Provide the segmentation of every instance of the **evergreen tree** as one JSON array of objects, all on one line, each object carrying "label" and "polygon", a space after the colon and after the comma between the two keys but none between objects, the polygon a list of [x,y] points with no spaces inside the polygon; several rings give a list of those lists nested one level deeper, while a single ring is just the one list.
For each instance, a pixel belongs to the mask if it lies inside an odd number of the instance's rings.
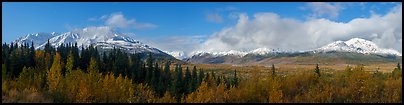
[{"label": "evergreen tree", "polygon": [[153,54],[149,53],[149,56],[147,60],[147,66],[148,70],[147,68],[146,79],[147,83],[150,83],[153,75],[153,66],[152,68],[153,64],[153,60],[152,55]]},{"label": "evergreen tree", "polygon": [[272,66],[272,76],[275,76],[275,67],[273,63]]},{"label": "evergreen tree", "polygon": [[192,72],[192,77],[190,85],[190,90],[191,88],[190,92],[191,92],[195,91],[197,87],[198,79],[197,73],[196,66],[194,66]]},{"label": "evergreen tree", "polygon": [[399,63],[398,63],[396,68],[394,68],[393,72],[392,70],[392,75],[391,76],[395,79],[401,78],[402,77],[402,73],[401,68]]},{"label": "evergreen tree", "polygon": [[320,77],[321,76],[320,71],[318,64],[316,64],[315,73]]},{"label": "evergreen tree", "polygon": [[216,80],[216,76],[214,70],[212,70],[211,73],[212,78],[215,80]]},{"label": "evergreen tree", "polygon": [[74,60],[73,65],[73,69],[77,69],[79,66],[79,62],[80,64],[79,59],[80,61],[79,50],[77,45],[77,41],[74,45],[73,49],[72,47],[73,58]]},{"label": "evergreen tree", "polygon": [[219,85],[221,81],[223,75],[219,75],[216,80],[216,85]]},{"label": "evergreen tree", "polygon": [[176,64],[174,70],[173,75],[173,79],[170,89],[170,93],[174,95],[178,94],[177,93],[177,87],[179,79],[178,76],[179,71],[178,68],[178,64]]},{"label": "evergreen tree", "polygon": [[199,71],[199,74],[198,78],[199,76],[198,81],[199,79],[198,84],[198,88],[199,86],[202,82],[205,76],[203,70],[201,68]]},{"label": "evergreen tree", "polygon": [[[161,91],[158,90],[159,86],[158,88],[159,81],[158,81],[160,76],[159,75],[160,71],[159,70],[158,63],[155,63],[154,69],[152,73],[153,73],[151,79],[151,83],[150,83],[152,88],[154,89],[157,94],[161,94],[159,93]],[[162,94],[164,93],[160,93]]]},{"label": "evergreen tree", "polygon": [[35,55],[35,51],[34,44],[32,41],[31,44],[29,55],[29,66],[31,67],[35,67],[35,59],[34,61]]},{"label": "evergreen tree", "polygon": [[166,87],[165,89],[164,87],[164,91],[167,91],[168,90],[167,87],[172,87],[170,86],[172,85],[171,82],[172,82],[171,77],[170,66],[170,62],[166,62],[165,64],[163,78],[164,84]]},{"label": "evergreen tree", "polygon": [[108,66],[106,66],[106,68],[107,72],[111,72],[110,71],[114,73],[116,72],[115,69],[116,69],[115,60],[116,59],[115,52],[116,54],[115,47],[108,55],[108,61],[106,61]]},{"label": "evergreen tree", "polygon": [[23,57],[22,53],[22,49],[17,47],[19,46],[18,45],[14,45],[15,49],[15,50],[12,51],[10,55],[10,62],[9,66],[10,66],[8,70],[10,71],[11,75],[12,78],[17,77],[18,77],[18,76],[22,70],[23,65],[24,67],[24,62],[22,57]]},{"label": "evergreen tree", "polygon": [[45,43],[45,49],[44,47],[45,53],[51,53],[51,48],[50,43],[48,38],[46,45]]},{"label": "evergreen tree", "polygon": [[80,68],[82,70],[86,70],[87,68],[87,67],[89,60],[88,49],[85,49],[83,45],[82,45],[80,57],[80,65],[81,63]]},{"label": "evergreen tree", "polygon": [[9,70],[9,61],[10,63],[9,59],[10,53],[10,48],[8,44],[6,43],[2,45],[2,64],[5,64],[7,70]]},{"label": "evergreen tree", "polygon": [[107,73],[107,66],[109,65],[107,65],[109,61],[106,53],[104,51],[102,54],[102,61],[100,67],[101,65],[100,70],[101,72],[106,73]]},{"label": "evergreen tree", "polygon": [[238,71],[234,70],[234,75],[233,79],[234,77],[233,82],[234,86],[236,86],[237,88],[239,80],[237,76],[237,72]]},{"label": "evergreen tree", "polygon": [[142,66],[140,67],[142,67],[139,72],[138,74],[139,80],[140,82],[145,83],[146,82],[145,77],[146,79],[145,75],[146,77],[146,71],[147,73],[146,68],[146,64],[145,63],[141,63]]},{"label": "evergreen tree", "polygon": [[177,101],[178,102],[179,102],[182,96],[184,88],[183,81],[183,76],[182,69],[181,65],[176,65],[176,74],[173,87],[174,87],[174,91]]},{"label": "evergreen tree", "polygon": [[190,87],[191,81],[192,80],[190,71],[188,67],[186,67],[185,75],[184,80],[184,93],[187,94],[191,91]]}]

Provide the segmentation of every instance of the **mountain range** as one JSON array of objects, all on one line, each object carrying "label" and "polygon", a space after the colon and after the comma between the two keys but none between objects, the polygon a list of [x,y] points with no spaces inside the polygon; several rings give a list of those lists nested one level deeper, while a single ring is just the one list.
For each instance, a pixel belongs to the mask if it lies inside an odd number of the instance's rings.
[{"label": "mountain range", "polygon": [[121,33],[115,30],[110,27],[104,26],[106,27],[89,27],[82,29],[78,29],[68,32],[61,34],[55,32],[49,33],[41,33],[29,34],[22,37],[12,42],[20,45],[24,43],[29,43],[33,42],[36,49],[43,49],[49,39],[50,45],[57,47],[63,44],[72,43],[72,44],[76,43],[79,48],[83,46],[86,47],[91,44],[99,49],[104,50],[110,50],[114,48],[119,48],[129,53],[140,53],[144,54],[151,53],[155,54],[155,55],[170,59],[175,59],[174,57],[158,49],[145,44],[133,38],[129,35]]},{"label": "mountain range", "polygon": [[[364,39],[358,38],[353,38],[344,42],[340,40],[326,45],[322,47],[311,50],[303,51],[289,51],[277,49],[259,48],[254,50],[248,51],[241,51],[233,50],[221,52],[214,52],[196,51],[188,58],[183,60],[190,62],[195,63],[222,64],[258,64],[281,63],[310,63],[323,62],[325,61],[331,63],[358,63],[377,62],[382,61],[393,62],[400,61],[402,56],[401,53],[393,49],[387,49],[378,47],[375,43]],[[336,62],[332,61],[333,59],[336,61],[343,61],[341,62]]]},{"label": "mountain range", "polygon": [[340,59],[345,58],[349,61],[354,61],[357,59],[375,61],[392,61],[401,60],[401,53],[393,49],[387,49],[378,47],[375,43],[361,38],[355,38],[345,41],[340,40],[312,50],[302,51],[290,51],[278,49],[260,48],[249,51],[240,51],[234,50],[218,52],[196,51],[187,56],[183,51],[163,51],[143,43],[133,38],[133,35],[124,34],[114,30],[110,27],[104,26],[106,27],[89,27],[82,29],[78,29],[68,32],[60,34],[55,32],[45,33],[44,32],[31,34],[26,35],[12,42],[19,45],[33,42],[36,47],[34,49],[43,49],[48,40],[52,46],[57,47],[62,44],[73,43],[77,43],[78,47],[93,45],[99,49],[107,51],[115,48],[119,48],[130,53],[141,53],[143,54],[152,53],[161,57],[171,59],[177,59],[193,63],[225,64],[250,64],[273,63],[296,63],[296,60],[287,60],[290,59],[297,59],[296,57],[303,59],[318,58],[316,62],[322,61],[318,59]]}]

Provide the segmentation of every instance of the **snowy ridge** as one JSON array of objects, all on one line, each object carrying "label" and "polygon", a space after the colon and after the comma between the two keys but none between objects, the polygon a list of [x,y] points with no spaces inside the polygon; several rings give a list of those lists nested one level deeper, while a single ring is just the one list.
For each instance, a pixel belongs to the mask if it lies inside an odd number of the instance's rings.
[{"label": "snowy ridge", "polygon": [[89,27],[82,29],[78,29],[68,32],[62,34],[58,34],[54,32],[50,33],[45,33],[29,34],[14,41],[13,43],[16,43],[20,45],[24,43],[29,43],[34,42],[34,46],[36,46],[36,49],[43,49],[49,39],[50,44],[55,47],[57,47],[63,44],[71,43],[72,44],[76,43],[79,48],[82,46],[87,47],[85,46],[94,45],[95,47],[99,47],[103,49],[107,49],[120,48],[126,50],[131,53],[151,52],[159,54],[168,55],[156,48],[144,44],[137,40],[135,40],[129,36],[113,30],[111,27],[104,26],[102,27]]},{"label": "snowy ridge", "polygon": [[24,43],[28,43],[30,45],[32,41],[34,44],[35,47],[36,45],[36,49],[39,48],[38,46],[43,44],[43,42],[47,42],[47,40],[58,35],[59,34],[55,32],[49,33],[42,32],[40,33],[35,33],[26,35],[12,42],[13,43],[18,43],[16,44],[20,46],[24,44]]},{"label": "snowy ridge", "polygon": [[403,55],[399,52],[395,50],[391,49],[386,49],[380,48],[374,43],[370,41],[364,39],[358,38],[353,38],[347,41],[337,41],[324,46],[314,50],[315,53],[320,52],[328,52],[332,51],[343,52],[349,52],[365,54],[370,54],[389,55],[401,56]]},{"label": "snowy ridge", "polygon": [[180,60],[187,58],[187,57],[183,51],[162,51]]},{"label": "snowy ridge", "polygon": [[201,56],[207,54],[209,54],[215,56],[221,56],[232,55],[240,57],[242,57],[248,54],[263,55],[271,53],[275,53],[286,52],[288,51],[284,51],[279,49],[275,50],[275,49],[262,48],[258,48],[250,51],[240,51],[234,50],[218,52],[214,52],[200,51],[196,51],[191,53],[191,56]]},{"label": "snowy ridge", "polygon": [[242,57],[248,54],[263,55],[273,53],[297,53],[312,52],[316,53],[321,52],[329,52],[333,51],[342,52],[349,52],[365,54],[391,55],[400,56],[402,56],[403,55],[399,52],[393,49],[386,49],[380,48],[374,43],[370,41],[364,39],[358,38],[353,38],[347,41],[336,41],[334,42],[319,48],[313,50],[301,51],[286,50],[276,49],[260,48],[249,51],[240,51],[234,50],[217,52],[203,51],[196,51],[191,53],[191,57],[194,56],[202,56],[207,54],[211,55],[215,57],[219,56],[234,55],[240,57]]}]

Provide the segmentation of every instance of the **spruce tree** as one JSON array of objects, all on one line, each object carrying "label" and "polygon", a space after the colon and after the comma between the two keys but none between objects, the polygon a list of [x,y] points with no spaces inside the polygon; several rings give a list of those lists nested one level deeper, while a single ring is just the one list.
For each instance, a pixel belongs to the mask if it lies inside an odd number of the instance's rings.
[{"label": "spruce tree", "polygon": [[185,84],[184,82],[184,86],[185,90],[184,89],[185,94],[189,93],[190,91],[190,85],[191,81],[192,77],[191,79],[191,75],[190,71],[188,67],[186,67],[185,75],[184,80]]},{"label": "spruce tree", "polygon": [[192,72],[192,79],[190,80],[192,80],[190,84],[191,91],[189,92],[191,92],[195,91],[197,87],[198,79],[197,73],[196,66],[194,66]]},{"label": "spruce tree", "polygon": [[272,66],[272,76],[275,76],[275,67],[273,63]]},{"label": "spruce tree", "polygon": [[177,100],[177,102],[179,102],[181,98],[183,93],[184,93],[183,77],[182,68],[180,64],[177,68],[178,68],[176,76],[175,85],[174,84],[175,88],[174,86],[175,91],[175,95]]},{"label": "spruce tree", "polygon": [[48,39],[46,44],[45,45],[45,49],[44,47],[45,53],[50,53],[50,48],[51,50],[50,45],[49,39]]},{"label": "spruce tree", "polygon": [[[163,82],[164,80],[164,85],[167,87],[171,87],[171,81],[172,83],[171,77],[170,66],[170,62],[166,62],[168,63],[165,63],[164,71]],[[167,89],[168,88],[164,89],[167,90]]]},{"label": "spruce tree", "polygon": [[149,84],[150,83],[152,78],[153,72],[153,66],[152,68],[153,64],[153,60],[152,55],[153,54],[149,53],[149,56],[147,60],[147,69],[148,67],[146,75],[146,80]]},{"label": "spruce tree", "polygon": [[72,49],[73,57],[74,60],[73,65],[73,69],[77,69],[78,68],[80,63],[79,60],[80,60],[79,51],[77,44],[77,41]]},{"label": "spruce tree", "polygon": [[320,71],[318,64],[316,64],[315,73],[320,77],[321,76]]},{"label": "spruce tree", "polygon": [[237,76],[237,72],[238,71],[234,70],[234,75],[233,79],[234,77],[233,81],[233,85],[237,87],[238,85],[239,80]]},{"label": "spruce tree", "polygon": [[201,69],[199,69],[199,72],[198,81],[199,79],[198,84],[198,88],[199,86],[202,82],[205,76],[203,70]]},{"label": "spruce tree", "polygon": [[35,43],[31,42],[31,45],[29,53],[29,66],[31,67],[35,67],[35,51],[34,44]]}]

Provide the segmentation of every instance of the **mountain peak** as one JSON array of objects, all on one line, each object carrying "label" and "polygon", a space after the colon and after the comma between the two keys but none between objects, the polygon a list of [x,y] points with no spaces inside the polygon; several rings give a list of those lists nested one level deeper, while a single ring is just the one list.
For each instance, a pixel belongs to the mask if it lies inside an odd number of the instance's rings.
[{"label": "mountain peak", "polygon": [[162,51],[180,60],[187,58],[186,57],[185,53],[182,51]]},{"label": "mountain peak", "polygon": [[314,52],[328,52],[332,51],[345,52],[350,52],[366,54],[372,54],[387,55],[391,55],[402,56],[400,52],[396,51],[397,50],[389,49],[379,48],[376,44],[371,41],[360,38],[353,38],[347,41],[336,41],[327,45],[324,46],[314,50],[316,51]]},{"label": "mountain peak", "polygon": [[24,43],[29,43],[34,42],[34,46],[38,49],[44,48],[48,40],[52,46],[57,47],[62,44],[73,43],[77,43],[77,47],[85,46],[94,45],[95,47],[108,50],[108,49],[119,48],[125,50],[130,53],[137,53],[150,52],[161,55],[166,56],[170,58],[175,58],[167,54],[156,48],[144,44],[128,35],[126,35],[114,30],[113,28],[106,26],[102,26],[100,27],[88,27],[81,29],[76,29],[72,31],[61,34],[57,34],[56,32],[48,33],[42,33],[30,34],[20,38],[13,42],[21,45]]},{"label": "mountain peak", "polygon": [[275,50],[276,49],[270,49],[263,47],[262,48],[258,48],[253,50],[247,51],[232,50],[226,51],[213,52],[199,51],[193,51],[195,52],[191,53],[191,56],[197,55],[195,56],[201,56],[207,54],[209,54],[215,56],[222,56],[231,55],[235,56],[242,57],[248,54],[263,55],[271,53],[282,52],[284,52],[279,49]]}]

